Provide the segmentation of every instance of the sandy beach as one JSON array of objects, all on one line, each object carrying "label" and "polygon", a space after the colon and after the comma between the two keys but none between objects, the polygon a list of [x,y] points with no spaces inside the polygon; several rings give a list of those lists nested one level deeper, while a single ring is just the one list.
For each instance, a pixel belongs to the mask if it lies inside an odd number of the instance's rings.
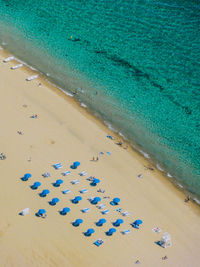
[{"label": "sandy beach", "polygon": [[[107,134],[114,135],[97,120],[71,98],[49,84],[41,77],[28,82],[25,78],[36,73],[26,67],[13,70],[9,69],[18,63],[13,60],[7,63],[3,63],[3,59],[9,55],[4,51],[0,51],[0,100],[1,123],[0,140],[1,153],[5,153],[6,159],[0,161],[0,174],[1,178],[0,197],[1,204],[0,209],[1,218],[0,223],[0,266],[10,267],[35,266],[58,266],[77,267],[81,266],[94,267],[103,266],[124,267],[137,266],[136,261],[140,262],[140,266],[150,267],[155,266],[198,267],[200,260],[199,246],[200,242],[200,208],[191,202],[185,203],[183,193],[175,188],[159,171],[144,168],[150,164],[136,152],[124,148],[115,144],[119,140],[115,135],[115,141],[107,138]],[[172,238],[172,246],[165,249],[156,244],[164,232],[168,232]],[[90,203],[88,199],[96,196],[101,197],[101,203],[106,205],[105,209],[109,210],[108,214],[102,216],[100,209]],[[119,218],[124,219],[123,223],[112,236],[108,236],[104,233],[112,226],[112,222]],[[139,230],[135,229],[129,224],[140,218],[144,222]],[[90,176],[97,177],[102,181],[95,187],[86,179]],[[47,213],[45,220],[34,215],[40,209],[45,209]],[[110,202],[114,197],[118,197],[122,200],[118,206],[111,206]],[[64,217],[58,213],[64,207],[68,207],[72,210]],[[51,206],[48,202],[56,196],[61,200],[56,206]],[[106,218],[107,222],[100,228],[94,224],[101,218]],[[89,228],[94,228],[95,232],[92,236],[86,237],[83,233]],[[78,218],[83,219],[83,223],[78,227],[73,227],[72,222]],[[72,204],[71,199],[81,194],[82,198],[79,204]],[[50,193],[45,199],[39,196],[43,189],[49,189]],[[20,216],[19,212],[25,208],[30,208],[30,213],[25,216]],[[40,188],[33,190],[29,187],[38,180],[41,184]],[[32,177],[27,182],[20,179],[26,173],[31,173]],[[51,185],[58,179],[63,179],[63,183],[59,188]],[[105,241],[99,248],[92,243],[99,238]],[[80,166],[74,170],[69,167],[75,161],[80,161]],[[63,167],[56,171],[52,165],[61,162]],[[158,234],[151,230],[158,226],[161,230]],[[46,172],[50,173],[51,177],[45,178],[41,175]],[[83,195],[79,191],[84,188],[88,189],[87,193]],[[121,231],[130,229],[130,234],[123,235]],[[80,211],[85,208],[91,208],[87,214]],[[73,179],[77,179],[81,182],[72,186]],[[72,193],[66,194],[61,192],[66,189],[70,189]],[[70,175],[63,177],[61,173],[71,171]],[[88,174],[82,177],[78,174],[84,170]],[[127,211],[131,214],[127,216],[121,215],[123,211]],[[105,193],[96,192],[100,187]],[[92,161],[93,157],[98,157],[99,161]],[[138,174],[142,174],[142,178],[138,178]],[[30,118],[36,114],[37,118]],[[166,261],[161,258],[167,256]],[[121,208],[121,212],[115,210]]]}]

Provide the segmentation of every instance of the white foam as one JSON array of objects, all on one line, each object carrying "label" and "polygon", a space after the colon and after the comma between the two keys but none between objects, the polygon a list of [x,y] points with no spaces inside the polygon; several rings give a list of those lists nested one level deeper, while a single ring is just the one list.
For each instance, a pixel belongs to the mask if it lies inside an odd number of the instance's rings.
[{"label": "white foam", "polygon": [[88,108],[86,107],[88,106],[83,103],[81,103],[81,106],[85,108]]},{"label": "white foam", "polygon": [[158,163],[156,163],[156,165],[157,169],[163,172],[164,171]]},{"label": "white foam", "polygon": [[49,77],[51,75],[48,73],[45,74]]},{"label": "white foam", "polygon": [[171,178],[174,177],[169,173],[167,173],[167,176]]},{"label": "white foam", "polygon": [[3,41],[2,44],[4,47],[7,43]]},{"label": "white foam", "polygon": [[3,47],[0,46],[0,50],[3,50]]},{"label": "white foam", "polygon": [[200,205],[200,200],[199,200],[196,198],[194,198],[194,201],[198,204]]},{"label": "white foam", "polygon": [[146,158],[149,159],[150,158],[149,154],[141,150],[138,151]]},{"label": "white foam", "polygon": [[177,186],[181,188],[183,188],[183,186],[181,184],[177,183]]}]

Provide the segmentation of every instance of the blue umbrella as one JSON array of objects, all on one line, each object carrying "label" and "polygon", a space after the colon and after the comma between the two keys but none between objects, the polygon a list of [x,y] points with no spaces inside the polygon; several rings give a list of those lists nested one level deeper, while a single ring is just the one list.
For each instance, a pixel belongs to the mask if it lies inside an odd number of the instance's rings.
[{"label": "blue umbrella", "polygon": [[26,173],[24,176],[25,179],[28,179],[33,176],[29,173]]},{"label": "blue umbrella", "polygon": [[114,228],[110,228],[108,232],[107,231],[107,235],[111,235],[116,232],[116,229]]},{"label": "blue umbrella", "polygon": [[117,204],[120,202],[120,198],[114,198],[113,201],[116,205]]},{"label": "blue umbrella", "polygon": [[139,219],[135,221],[134,224],[139,225],[143,223],[143,221]]},{"label": "blue umbrella", "polygon": [[90,185],[95,186],[99,183],[100,183],[100,179],[94,178],[94,179]]},{"label": "blue umbrella", "polygon": [[46,213],[46,210],[44,209],[39,209],[38,214],[41,214],[42,215]]},{"label": "blue umbrella", "polygon": [[102,226],[105,222],[106,224],[106,219],[102,218],[103,219],[99,219],[99,221],[95,224],[98,226]]},{"label": "blue umbrella", "polygon": [[91,236],[91,234],[92,234],[96,231],[92,228],[91,228],[89,229],[85,232],[86,237],[87,236]]},{"label": "blue umbrella", "polygon": [[33,189],[37,189],[40,185],[41,187],[41,183],[39,182],[35,182],[31,187]]},{"label": "blue umbrella", "polygon": [[46,195],[50,193],[51,192],[47,189],[44,189],[42,192],[42,194]]},{"label": "blue umbrella", "polygon": [[83,220],[81,219],[76,219],[76,221],[75,222],[79,224],[83,223]]},{"label": "blue umbrella", "polygon": [[54,198],[48,203],[51,205],[57,205],[55,204],[59,202],[59,198]]},{"label": "blue umbrella", "polygon": [[78,201],[82,200],[82,197],[81,196],[77,196],[74,198]]},{"label": "blue umbrella", "polygon": [[64,182],[63,181],[62,179],[58,179],[56,182],[56,184],[60,185]]},{"label": "blue umbrella", "polygon": [[83,224],[83,220],[81,219],[77,219],[73,222],[73,226],[79,226],[82,222]]},{"label": "blue umbrella", "polygon": [[100,197],[96,197],[90,202],[95,205],[102,200],[101,199]]},{"label": "blue umbrella", "polygon": [[80,167],[80,162],[77,161],[73,163],[73,165],[76,169],[79,165]]},{"label": "blue umbrella", "polygon": [[124,222],[123,219],[118,219],[112,224],[115,226],[120,226],[120,224],[122,224]]},{"label": "blue umbrella", "polygon": [[72,201],[72,203],[77,204],[81,199],[82,201],[82,197],[80,196],[76,196]]},{"label": "blue umbrella", "polygon": [[60,213],[62,215],[66,215],[69,211],[70,213],[70,208],[69,207],[65,207],[65,209],[64,207]]}]

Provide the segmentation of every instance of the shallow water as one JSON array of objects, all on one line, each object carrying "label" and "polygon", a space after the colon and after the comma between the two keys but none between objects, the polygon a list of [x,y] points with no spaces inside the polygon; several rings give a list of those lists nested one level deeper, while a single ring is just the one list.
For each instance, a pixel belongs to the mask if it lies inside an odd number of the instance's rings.
[{"label": "shallow water", "polygon": [[37,0],[6,1],[0,0],[0,41],[6,43],[5,47],[23,60],[49,76],[51,80],[63,88],[75,92],[77,97],[95,112],[98,112],[102,119],[110,123],[127,138],[137,143],[142,151],[152,156],[160,168],[168,172],[190,191],[200,196],[200,83],[199,79],[200,67],[200,5],[198,1],[137,0],[114,0],[62,0],[58,1],[52,0],[41,1]]}]

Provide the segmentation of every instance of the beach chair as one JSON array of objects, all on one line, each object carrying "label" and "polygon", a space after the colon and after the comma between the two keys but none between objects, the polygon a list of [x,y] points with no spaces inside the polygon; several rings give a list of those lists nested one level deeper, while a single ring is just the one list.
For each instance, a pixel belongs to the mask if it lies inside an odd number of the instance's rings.
[{"label": "beach chair", "polygon": [[70,182],[74,185],[75,184],[77,184],[81,182],[77,179],[74,180]]},{"label": "beach chair", "polygon": [[128,234],[129,232],[130,234],[130,230],[128,228],[127,230],[123,230],[121,233],[124,235]]},{"label": "beach chair", "polygon": [[67,189],[61,192],[64,194],[67,194],[71,192],[70,189]]},{"label": "beach chair", "polygon": [[97,208],[101,209],[107,206],[105,205],[107,204],[102,204],[104,203],[97,205]]},{"label": "beach chair", "polygon": [[22,210],[19,214],[23,216],[27,215],[30,211],[30,208],[26,208]]},{"label": "beach chair", "polygon": [[45,178],[52,176],[50,174],[50,173],[47,172],[41,175]]},{"label": "beach chair", "polygon": [[108,209],[101,212],[103,213],[101,214],[105,215],[109,213],[109,210]]},{"label": "beach chair", "polygon": [[23,64],[19,64],[14,66],[13,66],[9,69],[13,70],[17,69],[23,66]]},{"label": "beach chair", "polygon": [[30,81],[35,79],[38,78],[38,75],[33,75],[28,77],[27,76],[26,81]]},{"label": "beach chair", "polygon": [[2,61],[5,63],[6,63],[16,58],[13,57],[15,56],[10,56],[6,58]]},{"label": "beach chair", "polygon": [[104,242],[103,240],[99,238],[100,239],[97,239],[94,243],[97,247],[101,246]]},{"label": "beach chair", "polygon": [[59,169],[63,167],[61,163],[56,163],[58,164],[54,164],[53,166],[56,170]]},{"label": "beach chair", "polygon": [[123,214],[121,215],[125,216],[129,216],[131,214],[127,211],[125,211],[121,213]]},{"label": "beach chair", "polygon": [[70,173],[71,175],[71,171],[65,171],[67,172],[63,172],[62,175],[64,176],[68,176]]},{"label": "beach chair", "polygon": [[79,173],[80,176],[84,176],[88,174],[87,173],[86,171],[81,171],[83,172]]},{"label": "beach chair", "polygon": [[84,188],[85,189],[80,190],[80,194],[81,192],[83,194],[88,192],[88,189]]},{"label": "beach chair", "polygon": [[83,213],[88,213],[90,210],[90,208],[85,208],[81,210]]}]

